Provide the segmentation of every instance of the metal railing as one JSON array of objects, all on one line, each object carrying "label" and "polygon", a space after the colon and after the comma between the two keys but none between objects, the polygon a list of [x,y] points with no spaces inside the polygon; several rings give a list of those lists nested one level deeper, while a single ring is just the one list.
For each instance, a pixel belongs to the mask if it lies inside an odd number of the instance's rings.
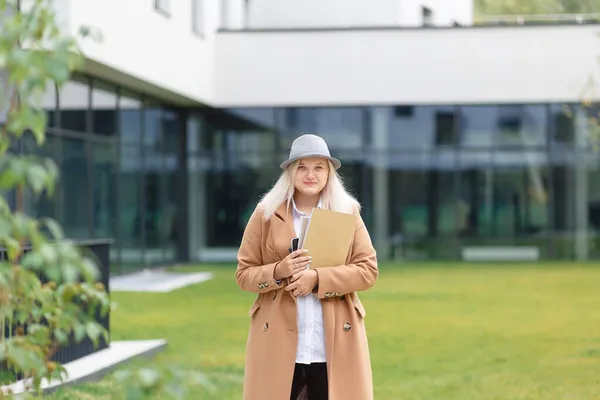
[{"label": "metal railing", "polygon": [[522,25],[520,26],[531,25],[571,25],[594,24],[600,23],[600,13],[581,13],[579,14],[539,14],[517,15],[500,15],[480,16],[475,18],[474,25],[485,26],[494,25],[501,26]]},{"label": "metal railing", "polygon": [[[101,335],[96,346],[87,336],[81,341],[76,341],[74,335],[71,335],[67,344],[60,347],[52,356],[51,360],[64,364],[68,363],[104,349],[108,348],[110,343],[110,312],[103,317],[98,309],[95,313],[95,320],[109,333],[107,341]],[[97,240],[74,241],[75,245],[81,249],[85,255],[89,256],[95,260],[100,274],[99,282],[102,282],[108,293],[110,293],[109,283],[110,267],[110,246],[112,242],[110,239],[99,239]],[[15,326],[11,326],[10,321],[5,321],[4,336],[8,338],[15,334]],[[6,250],[0,248],[0,260],[7,260]],[[4,365],[0,362],[0,376],[7,372]],[[39,278],[42,283],[46,283],[50,280],[42,274]],[[19,374],[15,374],[14,378],[17,380],[24,378]],[[24,253],[27,253],[29,249],[25,247]]]}]

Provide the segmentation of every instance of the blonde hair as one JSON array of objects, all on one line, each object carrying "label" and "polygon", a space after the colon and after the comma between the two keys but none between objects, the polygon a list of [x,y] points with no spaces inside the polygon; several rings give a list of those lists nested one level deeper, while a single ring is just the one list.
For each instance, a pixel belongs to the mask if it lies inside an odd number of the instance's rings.
[{"label": "blonde hair", "polygon": [[[343,179],[334,168],[331,162],[328,159],[329,172],[328,181],[321,193],[321,206],[323,209],[348,213],[359,213],[361,209],[360,203],[346,189],[343,183]],[[296,160],[285,169],[270,190],[260,199],[259,206],[262,208],[264,217],[268,220],[281,205],[285,203],[289,208],[295,191],[294,180],[300,161]]]}]

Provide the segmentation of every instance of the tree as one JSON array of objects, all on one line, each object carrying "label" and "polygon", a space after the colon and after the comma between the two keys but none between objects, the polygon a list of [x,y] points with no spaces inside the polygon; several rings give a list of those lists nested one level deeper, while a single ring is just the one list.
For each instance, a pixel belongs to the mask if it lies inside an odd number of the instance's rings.
[{"label": "tree", "polygon": [[[55,85],[59,90],[70,78],[73,72],[82,66],[83,58],[77,38],[64,34],[59,28],[51,0],[28,0],[28,6],[20,9],[20,0],[0,0],[0,246],[6,248],[7,260],[0,259],[0,358],[0,385],[14,382],[17,376],[25,377],[30,394],[40,393],[43,379],[65,379],[65,368],[51,360],[54,353],[73,336],[78,342],[88,336],[95,344],[103,336],[107,339],[107,331],[94,319],[96,309],[105,316],[112,304],[104,287],[99,281],[99,269],[93,259],[81,253],[76,244],[66,239],[58,222],[50,218],[34,219],[23,212],[23,193],[28,188],[37,196],[52,196],[60,173],[53,160],[18,153],[18,144],[26,137],[33,137],[38,147],[45,143],[47,118],[42,99],[48,85]],[[184,399],[186,394],[185,386],[198,384],[211,391],[210,383],[201,374],[168,367],[144,368],[120,372],[116,377],[123,382],[127,400],[159,395],[162,399]],[[16,195],[16,207],[10,208],[7,195]],[[84,38],[91,35],[92,31],[83,26],[79,33]],[[0,399],[7,394],[0,390]]]},{"label": "tree", "polygon": [[[11,382],[18,376],[25,378],[29,389],[39,393],[43,379],[64,378],[65,369],[51,360],[55,352],[73,336],[79,341],[88,336],[96,344],[101,336],[107,336],[105,329],[95,320],[94,311],[99,310],[105,316],[111,305],[105,289],[98,281],[99,271],[93,259],[81,253],[76,244],[65,239],[60,225],[52,219],[34,219],[23,213],[23,193],[28,187],[37,197],[43,193],[52,195],[58,176],[58,168],[52,160],[17,153],[17,144],[30,134],[39,146],[45,142],[46,116],[41,99],[49,83],[55,83],[59,88],[68,80],[72,71],[80,65],[82,58],[74,38],[62,35],[55,22],[54,12],[47,0],[35,0],[27,9],[20,9],[18,0],[0,0],[0,70],[2,74],[0,90],[0,226],[0,245],[6,249],[7,259],[0,261],[0,320],[2,331],[0,339],[0,360],[4,374],[3,384]],[[10,208],[7,195],[16,195],[16,207]]]}]

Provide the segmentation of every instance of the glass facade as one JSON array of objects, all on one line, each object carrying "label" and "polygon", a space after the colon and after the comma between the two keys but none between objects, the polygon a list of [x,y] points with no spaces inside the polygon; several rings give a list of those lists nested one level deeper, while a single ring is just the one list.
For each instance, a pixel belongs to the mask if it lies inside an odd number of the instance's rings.
[{"label": "glass facade", "polygon": [[40,149],[27,137],[20,146],[23,152],[34,152],[54,159],[62,174],[55,196],[25,194],[25,207],[32,215],[53,217],[61,223],[70,238],[114,238],[112,260],[117,272],[145,266],[190,261],[234,260],[244,227],[259,197],[268,190],[280,173],[279,165],[296,136],[309,132],[324,136],[332,153],[344,163],[341,173],[349,189],[364,205],[364,218],[382,258],[405,259],[459,259],[464,246],[536,245],[545,259],[600,258],[600,154],[590,145],[592,108],[574,104],[380,106],[202,109],[181,108],[92,78],[78,76],[58,91],[50,85],[44,101],[49,115],[48,140]]},{"label": "glass facade", "polygon": [[[331,151],[345,163],[341,171],[351,190],[363,204],[366,222],[381,254],[393,258],[416,259],[459,259],[465,246],[537,246],[545,259],[596,258],[600,256],[600,243],[596,237],[600,224],[600,187],[599,154],[590,145],[590,108],[574,104],[516,104],[512,105],[459,105],[417,106],[227,109],[228,118],[240,118],[256,126],[245,128],[238,126],[225,133],[221,128],[207,130],[206,153],[218,158],[209,163],[207,190],[209,202],[205,213],[209,230],[206,247],[234,247],[238,243],[245,221],[259,194],[263,193],[279,173],[277,165],[286,154],[293,139],[301,133],[312,132],[322,135],[328,142]],[[245,168],[238,170],[231,163],[239,165],[245,161]]]},{"label": "glass facade", "polygon": [[181,127],[185,125],[185,113],[147,96],[129,92],[101,81],[82,76],[77,76],[58,91],[52,85],[48,88],[44,101],[49,117],[46,143],[38,148],[31,137],[25,137],[21,146],[22,152],[39,154],[52,159],[60,169],[60,181],[54,196],[41,195],[38,199],[31,193],[26,193],[24,205],[27,212],[38,217],[52,216],[61,223],[67,236],[74,239],[113,238],[114,242],[111,256],[115,271],[123,271],[144,266],[167,264],[182,258],[176,244],[180,189],[176,184],[185,171],[180,162],[180,137],[185,134]]}]

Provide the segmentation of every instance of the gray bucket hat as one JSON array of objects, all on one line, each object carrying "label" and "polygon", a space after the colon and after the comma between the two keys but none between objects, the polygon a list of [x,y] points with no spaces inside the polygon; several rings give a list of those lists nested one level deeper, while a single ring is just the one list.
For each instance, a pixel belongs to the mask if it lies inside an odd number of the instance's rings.
[{"label": "gray bucket hat", "polygon": [[341,162],[337,159],[331,156],[326,142],[319,136],[311,134],[305,134],[295,139],[292,144],[288,160],[281,163],[280,166],[283,170],[290,164],[295,161],[303,158],[320,157],[330,160],[336,170],[341,167]]}]

